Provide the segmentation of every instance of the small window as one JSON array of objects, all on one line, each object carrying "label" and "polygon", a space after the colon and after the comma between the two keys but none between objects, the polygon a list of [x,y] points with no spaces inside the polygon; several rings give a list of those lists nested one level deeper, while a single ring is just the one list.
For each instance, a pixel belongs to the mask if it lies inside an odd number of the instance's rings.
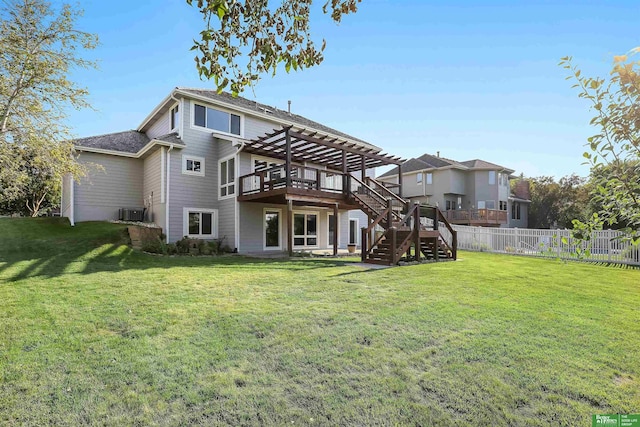
[{"label": "small window", "polygon": [[496,172],[494,171],[489,171],[489,185],[495,185],[496,183]]},{"label": "small window", "polygon": [[447,200],[446,203],[446,210],[450,210],[452,209],[451,206],[452,204],[450,200]]},{"label": "small window", "polygon": [[507,209],[507,202],[505,201],[501,201],[499,202],[500,208],[501,211],[506,211]]},{"label": "small window", "polygon": [[433,178],[432,173],[426,173],[426,184],[431,185],[433,180]]},{"label": "small window", "polygon": [[222,198],[233,196],[235,193],[235,158],[233,157],[219,163],[219,177],[220,181],[219,190],[219,197]]},{"label": "small window", "polygon": [[422,183],[423,179],[423,174],[420,172],[416,174],[416,181],[418,184]]},{"label": "small window", "polygon": [[179,105],[176,105],[176,106],[172,108],[170,112],[171,120],[171,130],[175,130],[179,125]]},{"label": "small window", "polygon": [[486,209],[495,210],[495,201],[493,200],[488,200],[490,201],[485,201],[485,203]]},{"label": "small window", "polygon": [[202,238],[215,238],[217,234],[217,210],[207,209],[184,208],[184,230],[183,234],[189,237]]},{"label": "small window", "polygon": [[215,109],[196,104],[194,104],[194,125],[222,132],[236,135],[240,135],[240,116],[238,115]]},{"label": "small window", "polygon": [[186,155],[182,155],[182,172],[183,174],[199,176],[205,176],[205,159],[201,157],[192,156]]}]

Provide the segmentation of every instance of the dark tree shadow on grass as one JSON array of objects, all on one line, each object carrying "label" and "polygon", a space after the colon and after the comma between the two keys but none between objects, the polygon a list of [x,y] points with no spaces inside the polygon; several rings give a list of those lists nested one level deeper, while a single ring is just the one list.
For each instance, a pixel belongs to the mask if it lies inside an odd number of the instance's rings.
[{"label": "dark tree shadow on grass", "polygon": [[90,274],[104,272],[117,272],[130,270],[168,269],[176,267],[203,267],[215,269],[272,270],[300,270],[323,269],[353,265],[353,261],[330,258],[319,258],[267,259],[236,255],[210,256],[165,256],[149,254],[127,247],[126,226],[101,222],[80,223],[72,227],[64,220],[47,218],[37,219],[0,219],[0,286],[3,281],[13,282],[30,278],[53,278],[68,274]]}]

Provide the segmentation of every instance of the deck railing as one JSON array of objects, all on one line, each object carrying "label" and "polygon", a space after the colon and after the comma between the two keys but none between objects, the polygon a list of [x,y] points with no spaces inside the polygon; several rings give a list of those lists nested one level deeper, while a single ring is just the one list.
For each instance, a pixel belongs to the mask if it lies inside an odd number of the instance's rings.
[{"label": "deck railing", "polygon": [[273,190],[287,187],[308,190],[313,190],[334,193],[342,193],[344,188],[343,183],[345,178],[342,173],[303,166],[291,166],[288,175],[285,165],[279,165],[267,169],[242,176],[239,180],[239,194],[244,196],[267,192]]},{"label": "deck railing", "polygon": [[448,210],[443,212],[444,216],[449,222],[456,223],[471,223],[476,222],[476,223],[499,224],[507,223],[507,211],[490,209],[473,209],[471,210]]}]

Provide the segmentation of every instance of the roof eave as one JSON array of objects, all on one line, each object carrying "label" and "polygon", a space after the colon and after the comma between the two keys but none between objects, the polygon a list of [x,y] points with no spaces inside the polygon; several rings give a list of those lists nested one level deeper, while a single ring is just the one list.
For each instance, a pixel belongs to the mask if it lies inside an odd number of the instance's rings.
[{"label": "roof eave", "polygon": [[135,158],[139,158],[141,157],[152,148],[155,146],[162,146],[178,148],[185,148],[187,145],[173,143],[156,139],[153,139],[139,150],[137,152],[133,153],[115,150],[105,149],[94,147],[74,146],[74,150],[82,152],[88,152],[100,154],[113,155],[122,157]]}]

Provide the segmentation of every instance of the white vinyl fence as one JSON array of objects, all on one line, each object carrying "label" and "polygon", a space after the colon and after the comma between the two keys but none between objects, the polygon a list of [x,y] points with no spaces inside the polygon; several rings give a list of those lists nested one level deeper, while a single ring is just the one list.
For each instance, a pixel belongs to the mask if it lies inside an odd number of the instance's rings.
[{"label": "white vinyl fence", "polygon": [[[541,257],[554,257],[562,259],[568,259],[640,266],[640,246],[634,246],[630,243],[616,239],[622,234],[612,230],[595,231],[592,235],[590,241],[579,241],[571,237],[571,230],[554,230],[480,227],[453,225],[452,227],[457,231],[458,243],[458,249],[462,250],[496,252]],[[588,251],[579,258],[576,252],[577,248]]]}]

